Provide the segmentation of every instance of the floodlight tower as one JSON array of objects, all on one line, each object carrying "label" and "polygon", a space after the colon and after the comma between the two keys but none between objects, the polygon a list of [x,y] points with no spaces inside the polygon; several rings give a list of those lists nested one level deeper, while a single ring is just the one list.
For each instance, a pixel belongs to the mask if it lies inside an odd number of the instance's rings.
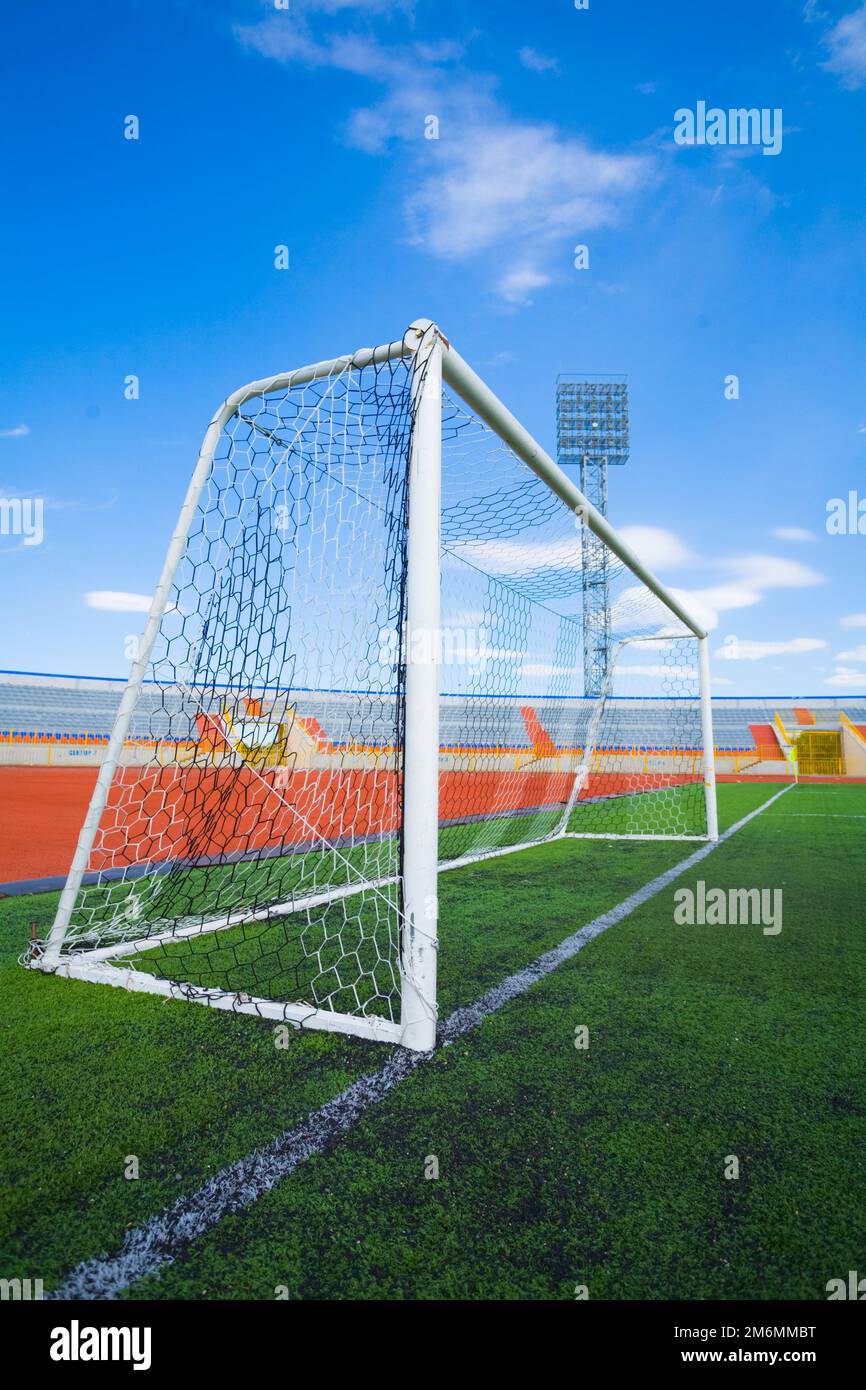
[{"label": "floodlight tower", "polygon": [[[608,483],[608,465],[625,465],[629,456],[628,388],[624,377],[601,376],[583,377],[560,375],[557,379],[557,453],[560,467],[580,465],[580,489],[602,514],[607,515]],[[607,675],[611,642],[611,621],[609,597],[609,549],[588,527],[584,526],[582,532],[582,570],[584,657],[584,693],[588,696],[601,695]]]}]

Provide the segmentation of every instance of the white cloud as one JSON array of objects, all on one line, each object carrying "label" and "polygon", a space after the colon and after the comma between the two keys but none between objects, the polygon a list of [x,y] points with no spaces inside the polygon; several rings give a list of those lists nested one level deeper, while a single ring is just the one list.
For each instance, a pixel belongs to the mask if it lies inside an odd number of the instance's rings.
[{"label": "white cloud", "polygon": [[462,52],[460,46],[449,42],[437,45],[415,45],[404,48],[387,48],[368,35],[348,32],[342,27],[318,41],[301,16],[295,23],[287,24],[283,18],[274,16],[256,24],[235,27],[235,35],[242,46],[278,62],[298,63],[309,68],[327,66],[396,87],[407,81],[414,67],[418,81],[405,96],[406,102],[415,94],[420,100],[411,109],[419,109],[431,92],[435,63],[456,59]]},{"label": "white cloud", "polygon": [[827,642],[821,639],[803,637],[784,641],[759,641],[744,639],[736,639],[717,649],[714,655],[719,659],[731,661],[748,660],[759,660],[767,657],[787,654],[798,655],[826,648]]},{"label": "white cloud", "polygon": [[[720,567],[732,573],[732,578],[722,583],[688,589],[672,587],[671,592],[698,623],[709,632],[718,628],[721,613],[754,606],[761,602],[767,589],[806,587],[824,583],[824,577],[800,562],[767,555],[750,555],[722,561]],[[645,553],[636,542],[633,546],[652,569],[668,563],[689,564],[693,559],[686,547],[668,532],[654,528],[625,528],[622,533],[627,537],[645,529],[649,538],[656,537],[654,544],[648,544]],[[668,610],[648,592],[639,587],[624,592],[614,605],[613,615],[621,630],[633,625],[633,612],[638,605],[647,616],[646,621],[664,621]],[[667,544],[673,544],[671,554],[677,558],[666,562],[662,555]]]},{"label": "white cloud", "polygon": [[594,151],[582,140],[565,137],[552,126],[522,123],[490,111],[487,118],[476,121],[442,144],[437,171],[423,178],[420,188],[407,201],[412,241],[444,259],[459,260],[484,251],[521,248],[531,242],[537,256],[554,241],[616,222],[624,203],[649,179],[650,162],[646,156],[615,155]]},{"label": "white cloud", "polygon": [[523,66],[530,70],[540,74],[547,72],[559,72],[559,64],[555,57],[541,53],[530,47],[524,47],[519,52],[518,57]]},{"label": "white cloud", "polygon": [[6,429],[0,430],[0,438],[18,438],[27,436],[30,432],[29,426],[25,424],[21,424]]},{"label": "white cloud", "polygon": [[460,609],[448,614],[443,614],[441,620],[443,630],[450,628],[469,629],[476,629],[483,626],[485,617],[484,610],[480,608]]},{"label": "white cloud", "polygon": [[138,612],[148,612],[151,604],[151,596],[119,591],[91,591],[84,594],[85,604],[91,608],[104,611],[129,613]]},{"label": "white cloud", "polygon": [[852,613],[841,618],[839,621],[842,627],[851,628],[866,627],[866,613]]},{"label": "white cloud", "polygon": [[449,543],[442,564],[448,564],[448,553],[470,563],[487,574],[507,576],[518,575],[524,578],[537,575],[541,577],[545,572],[569,570],[579,572],[581,568],[581,552],[579,544],[570,538],[535,542],[528,542],[515,539],[488,540],[480,538]]},{"label": "white cloud", "polygon": [[757,589],[731,583],[706,587],[696,591],[702,602],[718,612],[733,610],[752,606],[760,602],[763,596]]},{"label": "white cloud", "polygon": [[[718,629],[721,614],[758,605],[772,588],[802,588],[824,583],[824,576],[797,561],[761,554],[730,558],[714,564],[731,572],[731,578],[716,584],[687,587],[669,585],[670,593],[697,624],[709,632]],[[580,570],[580,550],[565,540],[526,543],[521,541],[476,539],[450,548],[479,568],[495,575],[524,574],[541,576],[545,570]],[[664,603],[640,582],[631,582],[625,571],[626,586],[613,595],[611,620],[613,633],[618,636],[639,631],[681,631],[681,627]],[[696,557],[676,534],[664,528],[637,525],[621,527],[618,533],[649,568],[655,571],[696,565]],[[741,639],[739,645],[740,659],[757,659],[770,655],[797,654],[822,649],[829,645],[821,638],[798,638],[791,641],[771,643]],[[866,615],[852,615],[842,623],[866,626]],[[731,652],[726,649],[721,655],[731,660]]]},{"label": "white cloud", "polygon": [[[577,674],[576,668],[572,667],[553,665],[541,662],[524,663],[520,670],[521,677],[529,679],[558,676],[562,675],[572,677]],[[491,653],[484,654],[491,660]],[[518,655],[517,652],[511,655]]]},{"label": "white cloud", "polygon": [[839,667],[829,676],[825,678],[824,683],[844,688],[850,688],[866,692],[866,672],[844,667]]},{"label": "white cloud", "polygon": [[860,8],[842,17],[826,36],[824,41],[830,55],[823,66],[838,75],[843,86],[849,88],[858,88],[866,84],[866,4],[862,4]]},{"label": "white cloud", "polygon": [[528,265],[518,265],[509,270],[500,280],[497,288],[499,294],[506,302],[516,304],[532,304],[531,292],[550,283],[550,277]]},{"label": "white cloud", "polygon": [[[239,42],[266,57],[313,68],[327,66],[370,79],[383,91],[380,101],[352,113],[347,126],[348,141],[371,154],[382,154],[396,142],[406,153],[404,215],[410,244],[439,259],[463,262],[484,254],[491,278],[507,303],[527,303],[529,290],[551,283],[550,269],[581,234],[616,223],[655,176],[656,162],[650,155],[601,151],[549,124],[515,119],[497,98],[494,75],[476,70],[460,76],[453,67],[463,54],[459,45],[382,44],[367,36],[339,30],[316,37],[304,19],[288,26],[282,18],[273,17],[235,30]],[[439,121],[441,139],[423,140],[424,122],[433,113]],[[532,264],[523,259],[527,244],[532,246]]]},{"label": "white cloud", "polygon": [[784,541],[797,542],[806,542],[814,539],[813,533],[804,528],[793,526],[788,527],[780,527],[773,530],[772,535],[776,538]]},{"label": "white cloud", "polygon": [[796,560],[763,554],[755,554],[734,558],[725,562],[725,568],[734,573],[742,586],[760,593],[766,589],[811,587],[824,582],[824,576]]},{"label": "white cloud", "polygon": [[[612,629],[615,634],[627,633],[641,628],[654,627],[677,633],[682,631],[681,625],[661,599],[642,584],[634,584],[620,593],[613,602],[611,616]],[[718,626],[718,613],[702,600],[698,592],[671,586],[669,592],[697,624],[709,631]]]},{"label": "white cloud", "polygon": [[671,531],[658,527],[642,525],[625,525],[619,529],[619,534],[650,570],[678,568],[691,564],[694,558],[685,543]]},{"label": "white cloud", "polygon": [[866,642],[852,649],[845,651],[839,652],[837,659],[839,663],[850,662],[866,662]]},{"label": "white cloud", "polygon": [[647,678],[653,680],[678,680],[695,682],[698,678],[698,668],[679,664],[667,665],[663,664],[623,665],[617,664],[615,668],[615,677]]}]

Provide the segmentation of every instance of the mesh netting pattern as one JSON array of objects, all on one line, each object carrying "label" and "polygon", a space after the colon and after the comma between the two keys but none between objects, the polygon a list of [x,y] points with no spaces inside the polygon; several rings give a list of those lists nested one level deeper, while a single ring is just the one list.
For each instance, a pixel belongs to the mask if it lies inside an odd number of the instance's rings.
[{"label": "mesh netting pattern", "polygon": [[409,458],[413,426],[412,359],[397,357],[256,396],[240,405],[225,425],[196,511],[62,947],[62,957],[95,959],[171,981],[174,993],[255,1008],[258,1001],[398,1021],[401,989],[401,847],[406,668],[417,641],[435,641],[440,669],[440,864],[453,865],[565,834],[699,836],[705,833],[697,642],[611,555],[611,649],[607,685],[598,699],[584,696],[582,666],[581,523],[481,420],[445,393],[442,412],[441,629],[436,635],[408,632],[405,611]]},{"label": "mesh netting pattern", "polygon": [[[99,881],[80,890],[66,949],[89,951],[136,938],[135,965],[191,987],[297,1002],[337,1012],[375,1011],[391,1018],[399,1007],[398,885],[403,705],[401,649],[382,643],[382,632],[401,630],[405,567],[407,468],[411,423],[410,369],[402,358],[247,401],[224,428],[191,530],[128,736],[145,754],[143,766],[135,755],[115,775],[88,867]],[[329,712],[340,707],[339,741]]]},{"label": "mesh netting pattern", "polygon": [[440,847],[443,860],[462,860],[559,834],[673,836],[701,836],[706,833],[697,640],[612,553],[607,564],[612,626],[608,678],[600,698],[584,695],[582,604],[583,523],[479,419],[446,395],[443,454]]}]

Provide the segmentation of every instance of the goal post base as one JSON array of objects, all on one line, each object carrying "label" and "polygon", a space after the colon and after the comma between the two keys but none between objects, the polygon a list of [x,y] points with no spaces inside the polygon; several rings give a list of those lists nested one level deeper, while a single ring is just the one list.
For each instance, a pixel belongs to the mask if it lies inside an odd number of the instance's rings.
[{"label": "goal post base", "polygon": [[331,1031],[373,1040],[400,1044],[403,1040],[403,1027],[398,1023],[368,1015],[350,1015],[319,1009],[312,1005],[286,1004],[241,993],[232,993],[163,979],[130,967],[116,966],[84,960],[78,961],[66,960],[55,966],[46,965],[42,959],[31,962],[30,967],[59,977],[103,984],[184,1002],[194,1002],[225,1011],[250,1015],[276,1023],[283,1023],[300,1031],[309,1030]]},{"label": "goal post base", "polygon": [[706,843],[711,838],[707,835],[685,834],[622,833],[612,832],[606,833],[562,831],[561,838],[588,840],[675,842],[693,842]]}]

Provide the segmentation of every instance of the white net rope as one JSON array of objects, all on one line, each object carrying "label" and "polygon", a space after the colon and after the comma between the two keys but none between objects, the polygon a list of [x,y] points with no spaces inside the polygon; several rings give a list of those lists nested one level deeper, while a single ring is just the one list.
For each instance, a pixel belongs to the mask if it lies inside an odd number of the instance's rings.
[{"label": "white net rope", "polygon": [[394,1020],[399,1012],[399,883],[403,707],[401,651],[384,646],[381,632],[401,629],[405,575],[405,523],[411,412],[409,367],[400,359],[245,401],[223,432],[188,540],[130,728],[122,767],[115,774],[88,868],[63,949],[81,953],[134,941],[136,955],[115,954],[111,960],[172,979],[189,992],[231,992],[344,1013],[373,1013]]},{"label": "white net rope", "polygon": [[396,358],[246,400],[226,425],[193,523],[62,948],[62,955],[94,958],[158,975],[192,998],[231,997],[397,1020],[400,1008],[404,686],[405,665],[434,643],[440,672],[440,863],[471,859],[567,833],[693,835],[704,833],[696,641],[619,562],[610,563],[610,672],[602,698],[582,694],[582,524],[477,416],[446,396],[443,400],[441,631],[409,633],[405,621],[407,484],[412,424],[411,363]]},{"label": "white net rope", "polygon": [[583,523],[491,431],[460,404],[446,398],[443,442],[441,710],[440,844],[444,860],[470,858],[558,834],[701,836],[706,834],[697,640],[664,605],[613,554],[608,554],[609,624],[608,680],[600,697],[584,696],[583,645]]}]

